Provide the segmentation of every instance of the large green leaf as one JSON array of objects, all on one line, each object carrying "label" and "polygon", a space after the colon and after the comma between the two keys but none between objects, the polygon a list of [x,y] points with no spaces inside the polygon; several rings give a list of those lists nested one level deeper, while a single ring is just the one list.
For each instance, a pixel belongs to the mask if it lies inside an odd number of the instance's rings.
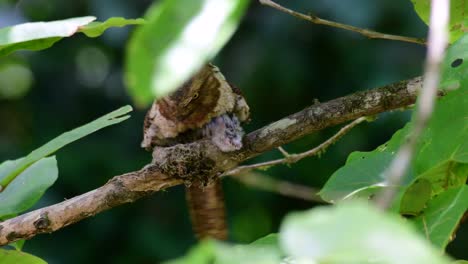
[{"label": "large green leaf", "polygon": [[213,241],[204,241],[191,250],[186,256],[179,259],[167,262],[167,264],[236,264],[240,263],[247,264],[277,264],[281,262],[281,254],[276,244],[273,244],[271,238],[268,238],[268,242],[264,241],[256,243],[255,242],[249,245],[233,245],[225,243]]},{"label": "large green leaf", "polygon": [[[409,170],[404,177],[393,205],[393,209],[403,214],[424,216],[426,222],[437,221],[427,217],[436,217],[432,214],[426,215],[425,206],[434,203],[432,199],[452,189],[457,189],[464,185],[468,176],[468,106],[468,79],[466,61],[468,45],[467,34],[449,48],[444,64],[443,78],[442,83],[450,84],[444,88],[456,89],[437,101],[434,113],[427,127],[419,139],[415,156]],[[334,173],[320,193],[325,200],[334,202],[350,197],[361,197],[372,198],[385,184],[382,174],[388,167],[396,152],[404,142],[412,126],[412,121],[393,136],[387,143],[370,152],[360,152],[352,153],[344,166]],[[443,221],[452,226],[443,228],[445,230],[453,230],[458,223],[445,214]],[[448,232],[443,233],[445,238],[438,237],[435,243],[439,246],[446,246],[439,241],[448,241],[452,234]],[[453,61],[458,59],[462,60],[453,65]]]},{"label": "large green leaf", "polygon": [[59,149],[68,144],[92,133],[98,130],[111,125],[119,123],[130,117],[126,114],[132,110],[131,106],[125,106],[121,108],[103,116],[87,124],[65,133],[50,141],[41,147],[33,151],[25,157],[7,164],[7,168],[0,172],[0,190],[7,188],[4,192],[9,188],[8,184],[25,171],[29,167],[39,160],[50,155]]},{"label": "large green leaf", "polygon": [[[46,190],[48,188],[54,183],[58,176],[58,170],[55,156],[51,157],[43,158],[25,169],[4,191],[0,193],[0,219],[25,211],[36,203]],[[13,161],[6,161],[0,164],[0,175],[3,175],[7,173],[17,166],[21,161],[21,159]]]},{"label": "large green leaf", "polygon": [[445,248],[452,238],[455,231],[463,215],[468,210],[468,187],[465,185],[458,188],[455,188],[445,192],[431,200],[422,214],[413,220],[418,229],[435,245],[441,248]]},{"label": "large green leaf", "polygon": [[260,246],[273,246],[278,248],[279,250],[279,238],[278,234],[270,234],[257,240],[251,243],[251,245]]},{"label": "large green leaf", "polygon": [[461,81],[468,78],[468,34],[464,34],[463,36],[452,45],[450,47],[447,51],[446,56],[442,65],[442,75],[441,88],[447,90],[453,90],[459,88],[461,85]]},{"label": "large green leaf", "polygon": [[137,29],[129,43],[126,56],[126,81],[131,95],[139,105],[145,105],[149,103],[156,97],[162,96],[172,91],[178,87],[206,62],[214,57],[234,32],[248,4],[249,0],[164,0],[153,5],[145,16],[147,23],[143,26]]},{"label": "large green leaf", "polygon": [[[431,196],[453,187],[458,187],[465,183],[467,175],[463,173],[463,168],[468,162],[468,109],[465,105],[468,105],[468,75],[462,75],[466,70],[466,61],[456,67],[449,66],[457,56],[463,59],[468,55],[464,52],[458,53],[460,51],[468,50],[468,34],[449,48],[447,57],[444,64],[443,82],[447,80],[458,81],[458,90],[451,91],[437,102],[434,114],[426,129],[420,138],[415,160],[403,179],[401,192],[405,191],[407,187],[418,179],[426,179],[432,188]],[[355,152],[350,155],[345,165],[334,173],[319,194],[327,201],[338,201],[353,195],[365,194],[369,198],[378,191],[380,187],[385,185],[382,173],[386,170],[397,151],[404,142],[412,126],[412,121],[402,129],[396,132],[388,142],[371,152]],[[414,188],[415,192],[422,189]],[[421,200],[416,202],[421,204]],[[418,210],[422,210],[421,205]],[[399,197],[402,198],[402,192]]]},{"label": "large green leaf", "polygon": [[[468,163],[468,120],[465,116],[468,116],[468,85],[464,84],[461,88],[448,94],[437,102],[436,110],[427,128],[421,137],[415,161],[405,176],[401,187],[405,187],[419,179],[425,179],[431,184],[432,190],[431,195],[433,196],[451,188],[455,188],[464,184],[467,178],[466,167]],[[320,192],[321,198],[332,202],[341,200],[354,194],[360,194],[358,191],[376,186],[384,186],[384,181],[382,173],[389,165],[397,149],[403,142],[410,128],[411,123],[403,129],[397,132],[389,142],[373,151],[365,153],[361,152],[352,153],[344,166],[335,172]],[[372,196],[379,189],[365,194]],[[419,205],[419,210],[424,209]],[[415,201],[418,205],[421,201]],[[404,192],[406,188],[400,189]]]},{"label": "large green leaf", "polygon": [[[450,42],[454,42],[462,35],[467,32],[468,24],[468,18],[466,15],[468,12],[468,2],[465,0],[450,0],[450,21],[449,26],[450,38]],[[411,0],[414,6],[415,10],[422,20],[427,24],[429,24],[430,8],[430,0]]]},{"label": "large green leaf", "polygon": [[100,35],[107,29],[111,27],[119,27],[127,25],[140,24],[144,22],[142,19],[126,19],[118,17],[111,18],[104,22],[93,22],[96,18],[92,16],[87,16],[47,22],[38,22],[26,23],[3,28],[0,29],[0,56],[6,55],[17,50],[40,50],[48,48],[64,37],[69,37],[77,32],[81,32],[90,37],[96,37]]},{"label": "large green leaf", "polygon": [[[345,165],[334,173],[322,189],[319,194],[324,200],[331,202],[336,202],[354,196],[359,197],[372,198],[381,188],[384,184],[385,180],[382,173],[388,166],[393,159],[400,146],[404,141],[410,129],[410,123],[404,128],[396,132],[388,142],[380,146],[373,151],[369,152],[354,152],[349,155]],[[403,185],[409,184],[416,177],[412,168],[410,168],[403,179]]]},{"label": "large green leaf", "polygon": [[215,247],[215,242],[211,241],[203,241],[189,251],[186,256],[179,258],[178,259],[166,262],[166,264],[204,264],[213,263]]},{"label": "large green leaf", "polygon": [[0,263],[5,264],[46,264],[48,263],[39,258],[29,254],[20,251],[1,249],[0,247]]},{"label": "large green leaf", "polygon": [[443,256],[417,233],[408,222],[393,214],[386,214],[363,202],[354,201],[333,206],[315,208],[309,211],[290,214],[285,218],[280,229],[280,243],[284,252],[294,259],[303,261],[299,263],[356,264],[374,263],[401,264],[427,263],[436,264],[450,263],[449,259]]}]

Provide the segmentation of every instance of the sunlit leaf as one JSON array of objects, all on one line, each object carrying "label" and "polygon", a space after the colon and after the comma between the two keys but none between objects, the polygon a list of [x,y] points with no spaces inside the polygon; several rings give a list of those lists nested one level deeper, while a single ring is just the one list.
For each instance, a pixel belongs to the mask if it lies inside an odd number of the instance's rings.
[{"label": "sunlit leaf", "polygon": [[178,87],[205,63],[214,57],[235,31],[249,1],[243,0],[166,0],[153,4],[145,16],[147,23],[143,26],[137,29],[129,43],[126,56],[126,81],[129,88],[129,92],[139,105],[145,105],[149,103],[156,97],[162,96],[172,91]]},{"label": "sunlit leaf", "polygon": [[309,211],[290,214],[286,217],[280,229],[280,243],[284,252],[301,263],[318,263],[337,264],[346,263],[355,264],[376,263],[399,264],[427,263],[436,264],[450,263],[449,259],[443,256],[417,233],[408,222],[392,214],[385,213],[365,203],[353,201],[352,203],[344,203],[334,206],[315,208]]},{"label": "sunlit leaf", "polygon": [[111,18],[104,22],[97,22],[91,23],[97,18],[92,16],[79,17],[47,22],[35,22],[27,23],[6,27],[0,29],[0,56],[6,55],[17,50],[33,50],[33,51],[45,49],[50,47],[56,42],[65,37],[69,37],[78,32],[82,32],[91,37],[96,37],[102,34],[108,28],[117,26],[119,27],[127,25],[138,24],[144,23],[141,19],[135,19]]},{"label": "sunlit leaf", "polygon": [[213,263],[215,246],[215,242],[211,241],[203,241],[190,250],[187,255],[178,259],[166,262],[166,264],[204,264]]},{"label": "sunlit leaf", "polygon": [[445,248],[450,241],[463,215],[468,209],[468,186],[461,186],[461,187],[449,190],[432,199],[428,204],[423,214],[414,219],[413,221],[419,230],[435,245],[441,248]]},{"label": "sunlit leaf", "polygon": [[[449,26],[450,38],[450,42],[456,41],[461,35],[465,33],[468,26],[468,17],[465,16],[468,12],[468,4],[466,0],[450,0],[450,19]],[[429,24],[430,10],[430,0],[411,0],[414,6],[415,10],[422,20],[427,24]]]},{"label": "sunlit leaf", "polygon": [[[55,156],[47,158],[43,158],[33,164],[27,168],[11,182],[3,192],[0,192],[0,219],[5,218],[11,215],[17,214],[26,210],[35,204],[47,189],[54,183],[58,176],[57,162]],[[17,166],[17,164],[21,162],[21,159],[13,161],[7,161],[1,164],[0,165],[0,175],[4,175],[5,173],[10,171]]]},{"label": "sunlit leaf", "polygon": [[268,243],[253,243],[249,245],[235,245],[213,241],[204,241],[195,247],[184,257],[171,261],[165,263],[170,264],[236,264],[240,263],[247,264],[278,264],[281,260],[281,255],[276,245],[271,245]]},{"label": "sunlit leaf", "polygon": [[1,249],[0,247],[0,263],[5,264],[48,264],[45,261],[35,256],[28,254],[27,253],[15,250],[11,250]]},{"label": "sunlit leaf", "polygon": [[[450,192],[465,185],[468,175],[468,102],[468,81],[467,68],[464,61],[468,47],[467,37],[465,36],[450,47],[444,65],[444,71],[442,83],[456,83],[457,87],[447,88],[448,94],[438,100],[430,122],[420,137],[412,163],[397,191],[397,196],[393,203],[392,209],[401,213],[411,215],[423,217],[426,223],[439,222],[438,215],[430,213],[432,209],[426,206],[437,204],[438,200],[434,201],[431,199],[443,199],[445,192]],[[412,126],[412,121],[406,127],[396,133],[387,143],[373,151],[352,153],[344,166],[334,173],[320,193],[325,200],[336,201],[351,197],[365,197],[371,200],[386,183],[382,174],[388,167],[396,152],[404,142]],[[449,216],[450,220],[443,219],[445,225],[438,226],[442,229],[436,229],[437,238],[429,237],[437,246],[446,246],[457,224],[456,217]],[[461,57],[461,62],[452,67],[453,61]]]},{"label": "sunlit leaf", "polygon": [[115,27],[121,27],[129,25],[140,25],[145,23],[145,20],[140,18],[138,19],[127,19],[120,17],[112,17],[103,22],[92,22],[80,28],[79,31],[80,32],[84,33],[86,36],[91,37],[97,37],[103,34],[108,28]]},{"label": "sunlit leaf", "polygon": [[[399,198],[403,197],[404,192],[420,191],[416,189],[406,189],[418,179],[424,179],[431,187],[431,197],[451,188],[456,188],[464,184],[468,175],[464,172],[464,168],[468,163],[468,111],[468,80],[467,75],[463,76],[463,72],[467,68],[457,67],[450,67],[444,75],[444,80],[449,78],[460,81],[460,87],[456,90],[450,92],[436,103],[435,111],[426,129],[420,137],[414,161],[403,179],[400,191]],[[320,193],[323,198],[328,201],[338,201],[372,187],[384,186],[385,182],[382,174],[388,167],[398,149],[404,143],[412,125],[412,121],[402,129],[395,133],[389,141],[372,152],[355,152],[350,155],[345,165],[333,174]],[[452,63],[455,52],[464,49],[468,49],[468,42],[462,41],[465,37],[449,48],[445,63]],[[411,201],[415,204],[407,204],[405,208],[412,207],[423,207],[424,201],[414,201],[406,199],[405,204]],[[370,199],[380,188],[375,188],[365,193]],[[419,196],[415,193],[412,197]]]},{"label": "sunlit leaf", "polygon": [[442,65],[442,77],[441,88],[448,90],[452,90],[457,89],[461,86],[461,81],[468,78],[468,34],[464,34],[463,36],[452,45],[450,47],[447,51],[445,59]]},{"label": "sunlit leaf", "polygon": [[265,245],[278,247],[279,245],[279,238],[278,234],[270,234],[266,236],[255,241],[250,244],[252,245]]},{"label": "sunlit leaf", "polygon": [[[384,179],[383,172],[388,166],[393,159],[399,147],[404,141],[411,126],[407,125],[406,127],[396,132],[388,142],[380,146],[373,151],[369,152],[354,152],[349,155],[345,165],[335,172],[327,182],[319,194],[325,201],[336,202],[348,198],[355,195],[369,199],[380,190],[379,185],[383,185]],[[409,184],[415,178],[414,173],[411,167],[403,179],[402,185]]]}]

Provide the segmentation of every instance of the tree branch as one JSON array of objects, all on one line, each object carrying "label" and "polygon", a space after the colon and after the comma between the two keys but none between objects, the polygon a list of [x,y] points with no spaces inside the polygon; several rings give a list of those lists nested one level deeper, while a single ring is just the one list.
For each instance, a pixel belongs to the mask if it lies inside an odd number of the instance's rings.
[{"label": "tree branch", "polygon": [[423,39],[394,35],[382,33],[349,25],[327,20],[311,15],[306,15],[292,10],[284,7],[270,0],[259,0],[260,4],[266,5],[288,14],[301,19],[306,20],[315,24],[319,24],[342,29],[350,31],[355,32],[369,38],[374,39],[382,39],[398,41],[413,43],[422,45],[426,45],[426,41]]},{"label": "tree branch", "polygon": [[217,176],[235,167],[241,162],[267,151],[285,144],[310,133],[364,116],[368,116],[408,106],[415,102],[417,89],[421,87],[421,78],[415,78],[371,90],[359,92],[323,103],[314,105],[255,131],[245,136],[244,141],[244,146],[240,151],[226,153],[222,152],[208,139],[187,144],[181,144],[166,148],[159,148],[153,154],[153,164],[149,165],[138,171],[128,173],[112,178],[108,183],[94,190],[57,204],[46,207],[0,222],[0,246],[22,239],[27,239],[42,233],[49,233],[103,211],[125,203],[133,202],[140,198],[160,190],[189,181],[206,171],[215,172]]},{"label": "tree branch", "polygon": [[334,135],[318,146],[314,148],[304,152],[296,154],[290,154],[286,152],[283,148],[279,147],[279,149],[285,157],[283,158],[250,165],[239,166],[224,173],[222,176],[227,175],[238,175],[243,174],[250,171],[254,169],[264,168],[280,164],[289,164],[297,162],[302,159],[311,156],[313,156],[325,151],[327,148],[336,142],[353,128],[357,125],[367,120],[367,117],[362,117],[355,120],[349,124],[342,128]]},{"label": "tree branch", "polygon": [[42,233],[50,233],[57,230],[103,211],[122,204],[131,202],[155,192],[181,183],[180,180],[169,178],[161,174],[157,166],[150,165],[138,171],[127,173],[113,178],[103,186],[57,204],[46,207],[0,222],[0,245],[4,245],[22,239],[27,239]]}]

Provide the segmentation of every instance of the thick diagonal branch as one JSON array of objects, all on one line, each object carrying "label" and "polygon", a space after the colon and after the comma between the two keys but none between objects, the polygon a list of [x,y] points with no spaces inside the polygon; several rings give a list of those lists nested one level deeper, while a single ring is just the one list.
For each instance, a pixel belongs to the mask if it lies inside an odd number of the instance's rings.
[{"label": "thick diagonal branch", "polygon": [[127,173],[113,178],[104,185],[91,191],[59,203],[30,212],[5,221],[0,223],[0,245],[4,245],[20,239],[27,239],[41,233],[49,233],[116,206],[126,203],[131,202],[155,192],[181,183],[181,181],[173,178],[169,178],[161,173],[157,166],[150,165],[138,171]]},{"label": "thick diagonal branch", "polygon": [[162,148],[154,157],[154,163],[138,171],[128,173],[114,177],[106,184],[94,190],[57,204],[40,209],[0,222],[0,246],[22,239],[27,239],[41,233],[49,233],[121,204],[132,202],[140,198],[160,190],[189,181],[199,173],[209,170],[220,175],[224,172],[235,167],[239,163],[267,151],[285,144],[312,132],[316,131],[364,116],[372,115],[408,106],[414,103],[416,98],[416,91],[421,85],[420,77],[375,89],[360,92],[319,104],[314,105],[255,131],[245,137],[244,148],[236,152],[224,153],[220,151],[208,140],[166,148]]}]

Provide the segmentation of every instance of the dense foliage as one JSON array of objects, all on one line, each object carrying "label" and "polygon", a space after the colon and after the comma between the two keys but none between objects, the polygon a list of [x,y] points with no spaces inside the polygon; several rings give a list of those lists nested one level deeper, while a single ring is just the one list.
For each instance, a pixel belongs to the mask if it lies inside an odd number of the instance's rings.
[{"label": "dense foliage", "polygon": [[[264,200],[263,195],[229,198],[229,193],[237,193],[240,187],[231,182],[227,189],[227,199],[237,199],[232,210],[246,210],[233,215],[232,228],[236,242],[250,242],[255,238],[263,237],[250,244],[238,244],[213,241],[201,241],[187,255],[169,263],[286,263],[294,261],[316,261],[308,263],[384,263],[452,263],[450,256],[440,254],[453,239],[462,218],[468,207],[468,191],[466,184],[468,173],[468,69],[468,35],[463,30],[466,26],[464,1],[452,0],[451,5],[451,43],[443,65],[441,89],[446,95],[437,101],[435,113],[418,143],[416,156],[401,185],[390,212],[380,212],[369,202],[385,186],[382,174],[405,140],[413,124],[412,119],[401,129],[395,132],[389,141],[370,151],[351,153],[343,166],[327,167],[321,172],[330,175],[319,194],[326,201],[337,205],[316,207],[306,211],[287,214],[273,233],[271,216],[258,202],[246,209],[241,207],[250,199]],[[251,90],[261,83],[252,67],[262,68],[262,64],[269,64],[275,56],[299,64],[290,68],[286,65],[278,66],[278,72],[267,72],[262,75],[284,75],[268,84],[284,85],[283,91],[269,92],[268,88],[245,92],[248,99],[251,94],[254,116],[270,111],[268,107],[280,103],[283,96],[295,96],[300,103],[301,92],[295,90],[294,86],[302,86],[299,72],[335,70],[333,63],[320,65],[306,59],[308,51],[289,43],[271,47],[279,52],[268,52],[262,60],[254,61],[248,56],[263,47],[250,46],[252,50],[237,49],[230,52],[228,41],[242,21],[256,18],[254,14],[246,13],[249,2],[245,0],[180,0],[176,1],[166,0],[152,4],[143,19],[110,18],[102,22],[92,22],[96,17],[86,16],[53,21],[18,24],[0,29],[0,56],[5,59],[0,65],[0,84],[12,82],[0,90],[0,100],[11,100],[20,98],[28,91],[22,79],[30,78],[24,57],[15,55],[21,50],[55,49],[57,40],[82,32],[88,37],[98,37],[109,28],[130,25],[138,25],[125,50],[126,64],[124,72],[128,92],[137,106],[147,105],[155,97],[165,95],[177,87],[206,61],[214,59],[223,46],[227,45],[225,56],[222,51],[219,57],[242,57],[234,64],[248,69],[239,71],[237,79],[250,79]],[[0,166],[0,219],[11,218],[33,207],[58,178],[60,163],[53,154],[66,145],[103,128],[126,120],[132,107],[126,106],[59,136],[20,158],[4,161]],[[130,247],[140,247],[153,251],[165,251],[164,243],[172,234],[164,234],[164,224],[143,219],[141,229],[129,228],[137,238]],[[0,263],[45,263],[39,259],[22,251],[24,240],[0,249]],[[99,75],[92,62],[102,54],[92,48],[76,63],[85,69],[81,81],[92,84]],[[274,23],[276,27],[283,27],[284,34],[303,34],[311,25],[305,24],[297,33],[292,26],[286,28],[278,14],[269,13],[263,17],[264,23]],[[284,175],[291,173],[305,174],[303,182],[311,182],[309,175],[322,169],[312,169],[320,163],[312,163],[309,167],[300,164],[296,167],[276,169]],[[119,160],[128,162],[128,169],[135,165],[132,155],[110,157],[108,176],[119,172]],[[87,150],[107,156],[113,156],[118,140],[109,143],[110,149],[99,149],[102,139],[95,140]],[[415,11],[427,23],[430,6],[428,0],[412,0]],[[68,166],[80,171],[91,158],[71,153]],[[181,224],[188,225],[188,216],[178,214],[185,208],[164,207],[162,212],[176,215]],[[1,72],[13,65],[21,69],[18,83]],[[74,99],[65,92],[59,96],[57,107],[71,106],[65,101]],[[185,248],[169,251],[177,253],[147,254],[158,258],[165,258],[177,256]],[[144,228],[166,236],[152,241],[145,233]],[[236,233],[237,229],[249,228],[251,218],[261,221],[252,230]],[[378,81],[368,82],[364,86],[386,83],[393,78],[385,76]],[[327,75],[323,85],[336,86],[333,75]],[[130,122],[128,129],[140,132],[140,121]],[[297,146],[320,141],[312,137],[298,142]],[[321,44],[333,43],[343,47],[342,40],[334,41],[331,36]],[[139,146],[134,139],[122,153]],[[371,78],[363,68],[355,77]],[[273,201],[270,207],[282,216],[286,209],[275,208]],[[97,174],[91,169],[82,174],[92,178]],[[410,69],[407,77],[419,71],[420,65]],[[345,67],[355,68],[354,62],[342,61]],[[83,177],[71,179],[69,183],[88,180]],[[348,152],[357,146],[342,147],[341,151]],[[263,35],[271,27],[256,29]],[[162,194],[158,199],[163,204],[168,195]],[[356,138],[365,138],[369,135],[350,134]],[[282,115],[288,114],[291,107],[284,107]],[[121,217],[132,218],[132,211],[125,215],[121,212]],[[89,112],[96,116],[97,109],[90,107]],[[312,206],[299,203],[297,209]],[[330,91],[325,99],[337,95]],[[57,121],[74,119],[64,116]],[[107,236],[111,230],[96,236]],[[169,246],[177,244],[175,240],[168,242]],[[45,118],[55,119],[50,112]],[[56,250],[67,251],[66,245]],[[266,160],[275,154],[266,153]],[[343,48],[341,52],[356,53]],[[99,233],[100,229],[95,227],[92,232]],[[376,65],[386,64],[377,60]],[[142,117],[140,112],[133,119]],[[253,39],[257,36],[244,34]],[[59,107],[50,111],[59,112]],[[84,246],[80,250],[91,250]]]}]

